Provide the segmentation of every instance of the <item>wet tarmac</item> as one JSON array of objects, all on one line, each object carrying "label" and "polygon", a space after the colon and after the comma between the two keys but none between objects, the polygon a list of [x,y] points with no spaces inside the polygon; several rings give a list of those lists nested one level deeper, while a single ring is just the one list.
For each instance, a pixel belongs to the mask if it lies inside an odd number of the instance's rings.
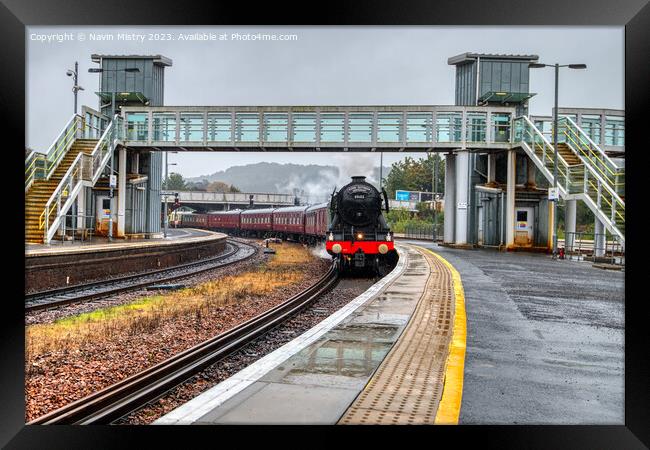
[{"label": "wet tarmac", "polygon": [[433,249],[450,262],[460,273],[464,287],[467,317],[467,348],[460,424],[624,424],[624,273],[603,270],[592,267],[591,263],[553,259],[546,255],[518,253],[504,253],[488,250],[457,250],[416,241],[410,243]]}]

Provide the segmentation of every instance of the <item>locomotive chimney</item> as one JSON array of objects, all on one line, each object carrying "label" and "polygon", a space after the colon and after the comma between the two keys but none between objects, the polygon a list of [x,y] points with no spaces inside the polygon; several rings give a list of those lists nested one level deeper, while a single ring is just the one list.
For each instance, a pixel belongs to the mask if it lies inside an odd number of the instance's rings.
[{"label": "locomotive chimney", "polygon": [[364,181],[366,177],[364,176],[353,176],[351,177],[354,183],[355,182],[360,182]]}]

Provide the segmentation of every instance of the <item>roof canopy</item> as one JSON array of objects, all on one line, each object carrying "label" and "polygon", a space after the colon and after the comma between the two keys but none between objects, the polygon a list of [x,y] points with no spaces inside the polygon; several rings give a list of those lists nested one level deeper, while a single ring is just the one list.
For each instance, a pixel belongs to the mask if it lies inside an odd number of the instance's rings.
[{"label": "roof canopy", "polygon": [[117,55],[95,54],[91,54],[91,60],[96,63],[100,63],[102,59],[153,59],[154,64],[164,66],[172,66],[172,60],[164,56],[160,55]]},{"label": "roof canopy", "polygon": [[502,60],[523,61],[537,61],[540,57],[537,55],[524,55],[502,54],[495,54],[473,53],[467,52],[462,54],[451,57],[447,60],[449,65],[457,65],[476,61],[477,58],[486,59]]}]

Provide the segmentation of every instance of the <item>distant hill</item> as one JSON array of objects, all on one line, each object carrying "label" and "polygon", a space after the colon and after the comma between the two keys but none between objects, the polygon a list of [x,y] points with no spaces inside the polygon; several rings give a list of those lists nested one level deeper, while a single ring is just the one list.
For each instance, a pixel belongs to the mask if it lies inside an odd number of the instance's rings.
[{"label": "distant hill", "polygon": [[[284,164],[263,162],[233,167],[207,175],[187,179],[188,182],[196,183],[206,179],[208,182],[219,181],[235,186],[243,192],[295,193],[312,197],[319,201],[318,197],[327,198],[334,188],[349,183],[351,175],[365,175],[370,183],[378,184],[379,175],[379,167],[369,167],[367,158],[356,159],[354,167],[319,165]],[[384,166],[383,177],[387,176],[390,169]]]}]

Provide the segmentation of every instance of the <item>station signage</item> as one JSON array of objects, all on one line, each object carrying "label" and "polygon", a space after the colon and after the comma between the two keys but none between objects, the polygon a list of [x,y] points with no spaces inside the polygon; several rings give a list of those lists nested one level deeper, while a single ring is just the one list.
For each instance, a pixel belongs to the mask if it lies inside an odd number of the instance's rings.
[{"label": "station signage", "polygon": [[109,178],[109,187],[113,187],[113,188],[117,187],[117,176],[115,175],[110,175]]},{"label": "station signage", "polygon": [[396,200],[401,201],[409,201],[410,196],[409,195],[409,191],[396,190]]},{"label": "station signage", "polygon": [[428,202],[432,201],[433,194],[430,192],[412,191],[400,190],[396,190],[395,195],[395,200],[399,201],[420,202]]},{"label": "station signage", "polygon": [[457,209],[462,210],[466,210],[467,208],[467,202],[458,202],[457,205]]},{"label": "station signage", "polygon": [[555,187],[552,187],[548,188],[548,200],[551,201],[555,201],[559,200],[559,188]]}]

